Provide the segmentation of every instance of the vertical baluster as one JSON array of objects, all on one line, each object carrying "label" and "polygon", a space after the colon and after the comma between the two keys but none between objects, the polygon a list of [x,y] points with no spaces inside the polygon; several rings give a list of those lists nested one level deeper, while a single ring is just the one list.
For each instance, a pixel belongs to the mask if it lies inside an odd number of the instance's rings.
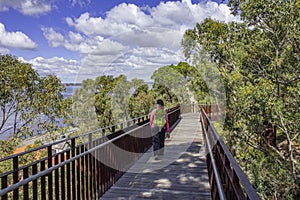
[{"label": "vertical baluster", "polygon": [[[85,198],[85,188],[84,190],[85,186],[84,182],[85,178],[84,176],[85,166],[84,161],[85,161],[84,157],[82,157],[80,158],[81,168],[81,173],[80,171],[81,175],[81,187],[82,185],[81,192],[81,198],[84,200]],[[85,152],[84,151],[84,145],[81,145],[81,153]]]},{"label": "vertical baluster", "polygon": [[85,191],[86,199],[89,199],[89,154],[88,154],[84,156],[85,160],[85,172],[84,170],[85,178]]},{"label": "vertical baluster", "polygon": [[[53,199],[53,187],[52,176],[52,172],[48,174],[48,195],[49,199]],[[51,168],[52,166],[52,145],[48,146],[47,150],[48,156],[48,168]]]},{"label": "vertical baluster", "polygon": [[[92,199],[93,193],[93,177],[92,160],[92,156],[93,152],[91,152],[87,155],[88,159],[88,184],[89,182],[88,187],[89,194],[88,195],[89,198],[87,199]],[[89,134],[88,143],[88,150],[92,148],[93,146],[93,135],[91,134]]]},{"label": "vertical baluster", "polygon": [[[67,163],[66,170],[66,176],[67,178],[66,183],[67,187],[66,185],[67,193],[67,199],[70,200],[72,199],[71,192],[71,164],[69,163]],[[69,149],[66,153],[66,158],[67,160],[70,159],[70,151]]]},{"label": "vertical baluster", "polygon": [[[61,170],[60,178],[61,182],[61,198],[62,200],[66,199],[65,188],[66,190],[65,179],[65,165],[63,165],[60,170]],[[60,156],[60,161],[63,162],[65,161],[65,153],[61,153]]]},{"label": "vertical baluster", "polygon": [[[14,169],[13,176],[13,184],[15,184],[19,182],[19,168],[18,170],[19,165],[18,156],[14,156],[16,157],[13,157],[13,171]],[[19,190],[18,188],[14,190],[13,193],[13,197],[14,199],[18,199],[19,197]]]},{"label": "vertical baluster", "polygon": [[[40,197],[41,199],[46,198],[46,178],[47,177],[43,176],[41,178],[41,195]],[[44,160],[42,161],[41,162],[40,167],[40,171],[44,171],[45,169],[45,160]]]},{"label": "vertical baluster", "polygon": [[[32,189],[33,193],[33,198],[31,199],[36,200],[38,199],[38,180],[36,179],[34,180],[33,181]],[[37,167],[38,169],[37,164],[36,162],[32,167],[32,175],[38,174],[37,173]]]},{"label": "vertical baluster", "polygon": [[[59,169],[57,169],[59,168],[55,169],[54,173],[54,177],[55,181],[54,179],[55,189],[55,199],[59,199]],[[59,154],[57,156],[56,154],[54,158],[55,164],[56,165],[57,165],[59,161]]]},{"label": "vertical baluster", "polygon": [[96,192],[97,194],[96,179],[96,156],[95,158],[96,151],[94,151],[92,159],[92,189],[93,199],[96,199],[97,197]]},{"label": "vertical baluster", "polygon": [[[99,197],[100,183],[100,173],[99,169],[100,171],[99,166],[100,168],[99,163],[99,150],[98,148],[95,152],[95,194],[96,194],[95,198],[98,199],[99,199],[100,195]],[[100,141],[98,138],[95,145],[98,146],[100,142],[98,141]]]},{"label": "vertical baluster", "polygon": [[[28,200],[29,198],[29,193],[28,189],[29,191],[28,184],[26,184],[23,186],[23,190],[24,194],[23,193],[24,197],[24,200]],[[29,177],[28,168],[29,167],[27,167],[23,169],[23,178],[25,179]]]},{"label": "vertical baluster", "polygon": [[[76,176],[74,176],[75,172],[76,174],[75,161],[72,161],[71,164],[71,169],[72,167],[71,171],[73,175],[72,178],[72,199],[76,199]],[[72,150],[71,154],[72,152],[71,156],[72,158],[75,157],[75,152],[76,154],[75,150],[76,142],[75,138],[72,138],[71,141],[71,152]]]},{"label": "vertical baluster", "polygon": [[[78,158],[76,161],[77,165],[76,174],[77,182],[76,180],[77,190],[77,198],[80,199],[82,198],[80,198],[81,188],[81,182],[80,178],[81,179],[80,175],[81,169],[81,158]],[[77,147],[76,149],[76,153],[78,156],[81,152],[80,151],[80,147]]]},{"label": "vertical baluster", "polygon": [[[2,185],[1,189],[3,189],[7,188],[8,184],[7,183],[8,179],[7,174],[5,177],[4,175],[1,179],[1,187]],[[7,200],[8,198],[8,194],[6,194],[2,196],[2,200]]]}]

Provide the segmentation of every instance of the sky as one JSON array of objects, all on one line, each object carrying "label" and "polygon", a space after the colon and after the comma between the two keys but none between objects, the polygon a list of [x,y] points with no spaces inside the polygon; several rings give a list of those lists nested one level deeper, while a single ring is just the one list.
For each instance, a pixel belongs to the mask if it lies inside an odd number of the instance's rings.
[{"label": "sky", "polygon": [[128,79],[137,78],[142,79],[147,82],[152,82],[150,78],[153,72],[160,67],[185,61],[182,50],[181,41],[186,30],[194,28],[196,24],[201,22],[208,17],[218,20],[228,22],[238,20],[231,13],[226,4],[216,0],[163,0],[72,0],[0,0],[0,54],[11,54],[24,62],[32,64],[33,68],[42,76],[53,74],[60,78],[63,83],[79,83],[83,80],[89,78],[93,79],[101,75],[110,75],[117,76],[123,73]]}]

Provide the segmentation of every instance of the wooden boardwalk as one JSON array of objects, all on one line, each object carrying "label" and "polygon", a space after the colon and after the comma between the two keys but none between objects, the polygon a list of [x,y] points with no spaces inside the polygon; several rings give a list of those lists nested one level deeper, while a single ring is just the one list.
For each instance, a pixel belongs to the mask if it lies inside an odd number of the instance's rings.
[{"label": "wooden boardwalk", "polygon": [[153,159],[153,153],[151,149],[140,158],[100,199],[104,200],[109,199],[127,200],[128,199],[185,199],[202,200],[211,199],[210,188],[208,178],[205,155],[205,150],[203,144],[198,113],[183,114],[181,120],[171,133],[171,138],[166,141],[165,154],[163,158],[159,161]]}]

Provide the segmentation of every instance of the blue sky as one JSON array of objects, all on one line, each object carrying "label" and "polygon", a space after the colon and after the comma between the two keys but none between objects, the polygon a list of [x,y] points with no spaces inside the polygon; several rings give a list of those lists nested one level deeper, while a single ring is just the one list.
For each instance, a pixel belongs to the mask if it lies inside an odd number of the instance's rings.
[{"label": "blue sky", "polygon": [[184,60],[180,43],[185,30],[194,27],[196,23],[200,22],[209,17],[228,22],[236,19],[231,15],[228,7],[218,1],[190,0],[170,1],[150,0],[129,0],[125,1],[115,0],[0,0],[0,54],[11,54],[32,65],[42,75],[55,74],[64,82],[79,82],[87,78],[94,78],[100,75],[112,75],[117,76],[124,73],[128,78],[140,78],[146,81],[151,81],[150,77],[155,69],[166,65],[175,64]]}]

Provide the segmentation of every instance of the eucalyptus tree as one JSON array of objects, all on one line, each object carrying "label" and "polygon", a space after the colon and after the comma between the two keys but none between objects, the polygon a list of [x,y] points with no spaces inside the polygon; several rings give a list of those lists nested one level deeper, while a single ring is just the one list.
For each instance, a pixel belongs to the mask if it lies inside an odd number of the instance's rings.
[{"label": "eucalyptus tree", "polygon": [[155,95],[155,99],[160,98],[164,99],[167,105],[170,106],[177,105],[175,104],[187,102],[189,101],[188,95],[186,95],[186,91],[184,87],[186,83],[183,75],[179,73],[173,69],[171,64],[171,66],[166,66],[159,68],[152,74],[151,79],[155,81],[154,82],[152,90],[153,91]]},{"label": "eucalyptus tree", "polygon": [[144,81],[140,79],[135,78],[131,80],[131,87],[132,93],[130,97],[129,104],[129,111],[131,118],[134,118],[142,116],[150,113],[151,109],[154,104],[154,97],[148,86]]},{"label": "eucalyptus tree", "polygon": [[208,89],[206,84],[202,78],[200,72],[197,68],[192,66],[185,62],[180,62],[176,65],[170,65],[160,68],[154,72],[151,78],[154,80],[154,85],[153,90],[158,94],[156,95],[161,95],[165,99],[173,105],[180,103],[184,104],[199,103],[204,103],[205,101],[209,101],[209,94]]},{"label": "eucalyptus tree", "polygon": [[73,93],[72,98],[72,118],[70,123],[69,124],[74,127],[79,128],[80,132],[80,133],[97,129],[99,127],[95,110],[95,97],[96,89],[95,85],[96,85],[95,81],[91,79],[85,79],[87,80],[83,80],[80,88],[76,88]]},{"label": "eucalyptus tree", "polygon": [[115,77],[109,75],[107,76],[103,75],[105,76],[100,76],[96,78],[95,85],[96,90],[95,95],[95,99],[94,103],[95,107],[95,111],[97,116],[98,123],[101,128],[103,128],[107,126],[115,124],[115,120],[113,116],[112,109],[112,98],[111,100],[113,90],[116,84],[116,78],[113,78]]},{"label": "eucalyptus tree", "polygon": [[[247,1],[242,0],[238,1],[228,0],[234,14],[238,14],[242,21],[228,23],[207,19],[200,23],[192,30],[186,30],[182,44],[187,58],[197,58],[204,52],[209,56],[210,60],[216,64],[221,74],[227,93],[227,103],[228,111],[226,121],[228,132],[228,144],[243,168],[247,171],[252,182],[263,198],[295,198],[299,193],[299,150],[300,116],[299,112],[300,102],[299,94],[300,78],[300,54],[299,47],[300,35],[299,31],[300,13],[300,5],[299,0],[286,1],[282,0],[273,1],[251,0]],[[263,135],[267,131],[269,123],[277,126],[277,146],[271,146]]]},{"label": "eucalyptus tree", "polygon": [[[61,119],[67,117],[67,112],[68,105],[64,99],[62,94],[65,90],[64,86],[56,76],[52,75],[42,77],[34,70],[30,64],[25,63],[10,55],[2,55],[0,58],[0,115],[0,135],[7,135],[9,136],[8,140],[14,138],[26,138],[36,134],[42,134],[56,130],[61,127]],[[17,145],[14,142],[10,144]]]}]

